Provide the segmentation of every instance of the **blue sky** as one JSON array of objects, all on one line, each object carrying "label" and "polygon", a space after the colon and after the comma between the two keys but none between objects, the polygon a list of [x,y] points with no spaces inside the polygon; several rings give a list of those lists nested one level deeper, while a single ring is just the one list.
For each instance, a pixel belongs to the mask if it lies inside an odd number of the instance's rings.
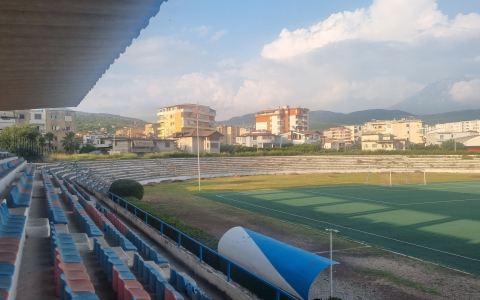
[{"label": "blue sky", "polygon": [[171,0],[162,5],[159,13],[126,51],[111,67],[77,109],[83,111],[113,113],[155,121],[158,107],[199,100],[217,110],[217,119],[222,120],[261,109],[283,105],[300,105],[315,110],[320,109],[345,112],[363,109],[387,107],[414,94],[427,84],[444,78],[465,77],[465,81],[452,92],[455,100],[468,102],[480,100],[480,16],[480,0],[455,1],[447,0],[381,0],[369,1],[325,0],[269,1]]}]

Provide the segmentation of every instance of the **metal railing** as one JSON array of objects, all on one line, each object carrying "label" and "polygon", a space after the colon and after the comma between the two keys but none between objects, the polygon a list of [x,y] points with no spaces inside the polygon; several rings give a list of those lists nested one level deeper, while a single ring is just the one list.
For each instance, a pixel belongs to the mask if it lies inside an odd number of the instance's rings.
[{"label": "metal railing", "polygon": [[[172,230],[178,234],[177,241],[176,241],[178,248],[182,248],[182,243],[186,240],[197,245],[198,247],[198,254],[191,251],[185,247],[184,248],[188,250],[198,257],[201,263],[205,263],[215,269],[220,271],[226,275],[227,282],[232,281],[232,267],[236,268],[237,272],[234,273],[240,279],[239,271],[245,273],[250,277],[273,289],[274,294],[267,298],[261,297],[264,299],[274,299],[278,300],[283,299],[299,300],[296,297],[286,292],[280,288],[256,275],[205,245],[172,226],[132,204],[120,197],[110,192],[106,189],[81,175],[77,175],[77,180],[82,182],[88,187],[95,191],[116,204],[123,207],[128,211],[132,213],[139,219],[147,225],[152,225],[153,221],[160,225],[159,228],[155,228],[163,237],[165,229]],[[223,260],[226,264],[223,268],[205,258],[205,252],[209,253],[219,260]],[[248,287],[236,280],[236,282],[258,295],[258,292],[253,291]],[[144,219],[140,218],[140,214],[144,216]],[[124,207],[120,203],[125,204]]]}]

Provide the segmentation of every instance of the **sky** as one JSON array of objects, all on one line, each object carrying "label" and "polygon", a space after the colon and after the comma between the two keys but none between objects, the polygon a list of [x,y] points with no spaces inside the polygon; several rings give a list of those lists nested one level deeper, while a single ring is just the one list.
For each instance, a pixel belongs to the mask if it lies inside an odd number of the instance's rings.
[{"label": "sky", "polygon": [[447,78],[465,78],[449,91],[453,99],[466,102],[480,101],[480,0],[474,0],[281,0],[250,0],[236,1],[214,0],[171,0],[162,4],[158,14],[108,70],[76,109],[81,111],[117,114],[155,122],[157,108],[184,103],[197,103],[216,109],[218,121],[264,109],[287,105],[307,107],[311,110],[327,110],[346,113],[363,109],[385,108],[401,101],[418,92],[427,84]]}]

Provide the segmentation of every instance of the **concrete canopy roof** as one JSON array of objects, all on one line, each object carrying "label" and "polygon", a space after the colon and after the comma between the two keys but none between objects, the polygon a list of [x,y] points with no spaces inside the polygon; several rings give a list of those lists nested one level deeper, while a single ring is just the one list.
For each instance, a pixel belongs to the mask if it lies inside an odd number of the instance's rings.
[{"label": "concrete canopy roof", "polygon": [[151,17],[155,16],[164,0],[4,0],[0,0],[0,110],[26,109],[60,107],[73,107],[78,105],[115,60],[132,42],[148,24]]}]

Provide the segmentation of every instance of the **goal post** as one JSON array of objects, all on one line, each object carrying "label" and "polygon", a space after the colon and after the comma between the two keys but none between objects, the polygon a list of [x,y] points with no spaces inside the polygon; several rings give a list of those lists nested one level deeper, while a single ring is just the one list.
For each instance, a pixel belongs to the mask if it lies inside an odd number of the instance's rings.
[{"label": "goal post", "polygon": [[407,185],[427,185],[426,176],[426,172],[424,169],[406,168],[404,169],[369,169],[367,176],[367,185],[380,185],[384,186]]}]

